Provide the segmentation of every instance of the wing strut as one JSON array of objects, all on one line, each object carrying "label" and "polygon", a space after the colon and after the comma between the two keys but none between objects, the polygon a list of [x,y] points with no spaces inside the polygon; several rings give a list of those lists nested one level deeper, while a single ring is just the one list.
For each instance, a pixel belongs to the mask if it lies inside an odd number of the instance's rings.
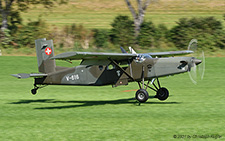
[{"label": "wing strut", "polygon": [[135,81],[133,77],[129,74],[122,68],[117,64],[119,63],[116,63],[113,59],[109,58],[108,59],[117,67],[131,79],[133,80],[131,81]]}]

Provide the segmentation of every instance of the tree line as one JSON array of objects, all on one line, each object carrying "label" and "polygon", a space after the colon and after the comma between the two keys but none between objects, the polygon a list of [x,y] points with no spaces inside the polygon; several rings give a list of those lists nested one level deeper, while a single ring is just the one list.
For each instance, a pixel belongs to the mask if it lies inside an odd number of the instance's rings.
[{"label": "tree line", "polygon": [[203,50],[215,51],[218,49],[225,49],[225,29],[222,23],[225,21],[220,21],[213,17],[204,17],[182,18],[177,21],[175,26],[169,29],[164,24],[156,25],[149,20],[145,20],[141,25],[140,32],[136,38],[134,27],[135,27],[133,20],[129,17],[124,15],[120,15],[115,18],[111,24],[111,29],[88,29],[81,25],[71,24],[73,25],[67,25],[61,28],[56,27],[48,25],[45,21],[40,18],[36,21],[29,21],[26,25],[18,24],[14,24],[14,20],[11,20],[8,29],[4,31],[5,38],[1,38],[1,48],[22,48],[26,47],[30,48],[34,48],[34,40],[40,38],[46,37],[48,39],[53,39],[56,47],[63,48],[71,48],[75,51],[76,50],[93,48],[96,49],[111,49],[116,48],[120,46],[126,47],[131,46],[135,46],[136,48],[145,49],[158,48],[156,49],[171,48],[186,49],[189,42],[192,38],[198,39],[199,47],[205,49]]},{"label": "tree line", "polygon": [[71,25],[67,25],[61,28],[49,25],[45,21],[40,18],[36,21],[30,21],[24,25],[21,18],[20,13],[29,9],[33,5],[42,5],[46,8],[54,7],[57,4],[65,4],[70,0],[0,0],[0,10],[1,14],[0,18],[2,22],[0,25],[1,27],[0,34],[1,48],[34,48],[34,40],[40,38],[54,39],[55,46],[63,49],[70,48],[74,50],[87,49],[112,49],[121,46],[125,47],[132,46],[143,49],[156,48],[156,49],[163,48],[172,48],[185,49],[191,39],[195,38],[199,40],[199,47],[210,51],[214,51],[225,48],[225,30],[222,23],[225,21],[225,13],[224,16],[224,21],[220,21],[213,17],[207,17],[181,18],[173,28],[169,29],[164,24],[156,25],[149,20],[145,20],[144,17],[146,10],[150,3],[158,0],[137,0],[136,3],[137,7],[135,8],[129,0],[125,0],[125,2],[132,15],[132,19],[125,15],[120,15],[116,17],[111,24],[111,29],[88,29],[80,25],[73,24]]}]

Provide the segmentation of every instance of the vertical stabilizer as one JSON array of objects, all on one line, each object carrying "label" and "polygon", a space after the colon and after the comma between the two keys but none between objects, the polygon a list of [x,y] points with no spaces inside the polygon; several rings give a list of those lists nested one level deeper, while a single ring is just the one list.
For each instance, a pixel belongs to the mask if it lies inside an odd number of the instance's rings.
[{"label": "vertical stabilizer", "polygon": [[55,60],[50,60],[50,58],[54,56],[54,53],[53,40],[46,40],[44,37],[43,39],[39,39],[35,40],[36,52],[37,56],[38,66],[39,72],[44,73],[48,73],[55,72],[55,66],[56,68]]},{"label": "vertical stabilizer", "polygon": [[126,50],[122,47],[120,47],[120,48],[122,52],[123,53],[127,53]]}]

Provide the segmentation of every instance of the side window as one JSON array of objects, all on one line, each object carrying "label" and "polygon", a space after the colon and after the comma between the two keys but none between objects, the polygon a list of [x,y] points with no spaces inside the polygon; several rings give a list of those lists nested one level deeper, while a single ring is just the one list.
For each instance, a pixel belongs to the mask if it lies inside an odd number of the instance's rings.
[{"label": "side window", "polygon": [[138,55],[135,59],[136,64],[137,63],[141,63],[146,60],[145,56],[143,55]]},{"label": "side window", "polygon": [[111,70],[116,68],[115,67],[113,64],[109,64],[107,67],[107,70]]},{"label": "side window", "polygon": [[99,67],[100,72],[101,71],[103,70],[103,66],[101,64]]}]

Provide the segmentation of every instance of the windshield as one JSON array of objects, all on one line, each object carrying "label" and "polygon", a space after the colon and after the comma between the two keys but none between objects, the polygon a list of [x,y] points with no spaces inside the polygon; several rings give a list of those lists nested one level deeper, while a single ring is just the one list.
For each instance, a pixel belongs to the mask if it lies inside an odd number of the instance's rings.
[{"label": "windshield", "polygon": [[147,59],[145,58],[153,58],[148,54],[140,54],[135,58],[135,62],[140,63],[141,63]]}]

